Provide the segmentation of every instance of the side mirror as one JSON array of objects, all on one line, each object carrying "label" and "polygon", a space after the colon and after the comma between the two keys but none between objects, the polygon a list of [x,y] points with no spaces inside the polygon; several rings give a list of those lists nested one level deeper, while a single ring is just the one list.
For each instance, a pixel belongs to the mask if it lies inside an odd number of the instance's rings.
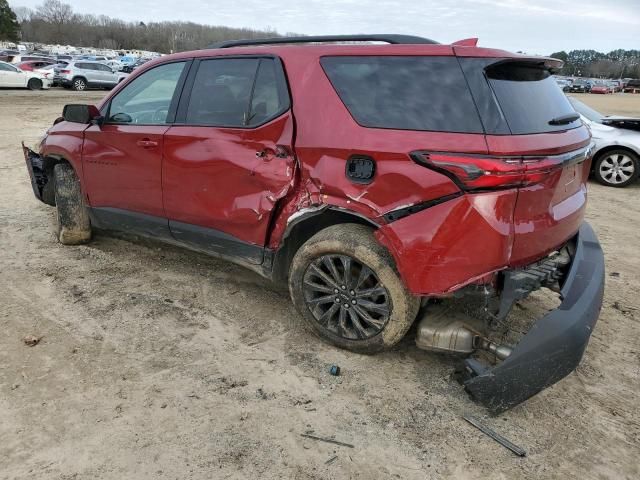
[{"label": "side mirror", "polygon": [[116,123],[131,123],[133,122],[133,118],[129,115],[125,113],[116,113],[110,117],[110,121]]},{"label": "side mirror", "polygon": [[84,124],[90,124],[95,119],[101,116],[100,112],[95,105],[75,104],[69,104],[64,106],[62,116],[65,121]]}]

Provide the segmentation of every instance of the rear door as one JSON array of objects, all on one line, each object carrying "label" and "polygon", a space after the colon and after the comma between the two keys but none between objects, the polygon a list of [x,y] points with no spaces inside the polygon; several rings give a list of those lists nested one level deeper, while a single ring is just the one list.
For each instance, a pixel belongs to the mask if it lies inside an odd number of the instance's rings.
[{"label": "rear door", "polygon": [[199,248],[220,253],[244,256],[247,262],[260,264],[268,227],[276,202],[285,195],[292,182],[294,170],[293,145],[293,120],[284,72],[279,59],[271,57],[245,57],[203,59],[195,62],[183,94],[175,124],[166,132],[164,139],[163,188],[164,204],[173,237]]},{"label": "rear door", "polygon": [[179,96],[189,62],[181,61],[156,66],[142,74],[117,93],[103,109],[106,120],[103,125],[92,125],[86,130],[83,151],[84,182],[91,206],[96,215],[102,215],[106,222],[118,221],[121,227],[129,220],[135,228],[148,226],[153,232],[168,233],[168,227],[163,206],[161,185],[163,137],[174,118]]},{"label": "rear door", "polygon": [[479,108],[493,103],[491,115],[481,111],[487,132],[487,144],[490,155],[506,158],[509,162],[520,161],[525,171],[532,172],[519,189],[513,220],[514,226],[514,240],[511,256],[511,264],[520,264],[532,261],[560,246],[576,233],[583,220],[586,203],[587,183],[590,167],[589,147],[590,134],[548,70],[538,61],[515,59],[485,59],[463,58],[461,62]]}]

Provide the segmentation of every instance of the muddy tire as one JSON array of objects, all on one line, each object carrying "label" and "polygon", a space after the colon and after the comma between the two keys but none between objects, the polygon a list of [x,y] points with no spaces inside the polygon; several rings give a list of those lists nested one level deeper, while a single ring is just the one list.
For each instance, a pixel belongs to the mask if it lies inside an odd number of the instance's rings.
[{"label": "muddy tire", "polygon": [[416,318],[420,303],[419,298],[411,295],[406,289],[397,272],[393,259],[387,250],[377,242],[370,228],[356,224],[339,224],[327,228],[319,232],[302,245],[293,258],[289,273],[289,288],[292,301],[310,329],[323,339],[339,347],[361,353],[375,353],[392,347],[402,339]]},{"label": "muddy tire", "polygon": [[91,228],[88,210],[84,202],[79,180],[71,166],[67,163],[55,164],[54,171],[55,201],[56,205],[56,234],[59,242],[65,245],[74,245],[86,243],[91,239]]},{"label": "muddy tire", "polygon": [[32,78],[31,80],[30,78],[27,84],[27,88],[30,90],[38,90],[42,89],[43,85],[42,81],[41,80],[36,78]]}]

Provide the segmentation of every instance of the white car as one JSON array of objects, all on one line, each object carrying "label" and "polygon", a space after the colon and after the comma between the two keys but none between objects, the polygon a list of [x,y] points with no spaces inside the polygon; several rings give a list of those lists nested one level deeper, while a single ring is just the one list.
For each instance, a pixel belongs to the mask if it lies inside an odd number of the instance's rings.
[{"label": "white car", "polygon": [[617,187],[625,187],[636,181],[640,173],[640,118],[635,118],[615,116],[606,116],[589,107],[575,98],[568,96],[570,102],[585,124],[590,127],[595,145],[595,149],[593,165],[593,174],[597,181],[603,185]]},{"label": "white car", "polygon": [[54,73],[54,67],[57,65],[48,65],[41,68],[34,69],[33,71],[40,74],[52,82],[53,82]]},{"label": "white car", "polygon": [[8,63],[0,61],[0,87],[19,88],[27,88],[32,90],[49,89],[51,85],[52,81],[48,79],[38,72],[28,71],[24,71]]}]

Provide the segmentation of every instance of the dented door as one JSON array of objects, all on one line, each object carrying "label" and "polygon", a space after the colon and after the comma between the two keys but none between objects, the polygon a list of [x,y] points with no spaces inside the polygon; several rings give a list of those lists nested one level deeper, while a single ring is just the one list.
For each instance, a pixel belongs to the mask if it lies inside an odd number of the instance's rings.
[{"label": "dented door", "polygon": [[216,230],[232,236],[243,242],[264,246],[269,220],[277,201],[287,193],[293,178],[294,162],[292,143],[293,137],[293,119],[289,111],[275,120],[254,129],[186,126],[172,126],[165,135],[162,181],[165,212],[170,220]]}]

